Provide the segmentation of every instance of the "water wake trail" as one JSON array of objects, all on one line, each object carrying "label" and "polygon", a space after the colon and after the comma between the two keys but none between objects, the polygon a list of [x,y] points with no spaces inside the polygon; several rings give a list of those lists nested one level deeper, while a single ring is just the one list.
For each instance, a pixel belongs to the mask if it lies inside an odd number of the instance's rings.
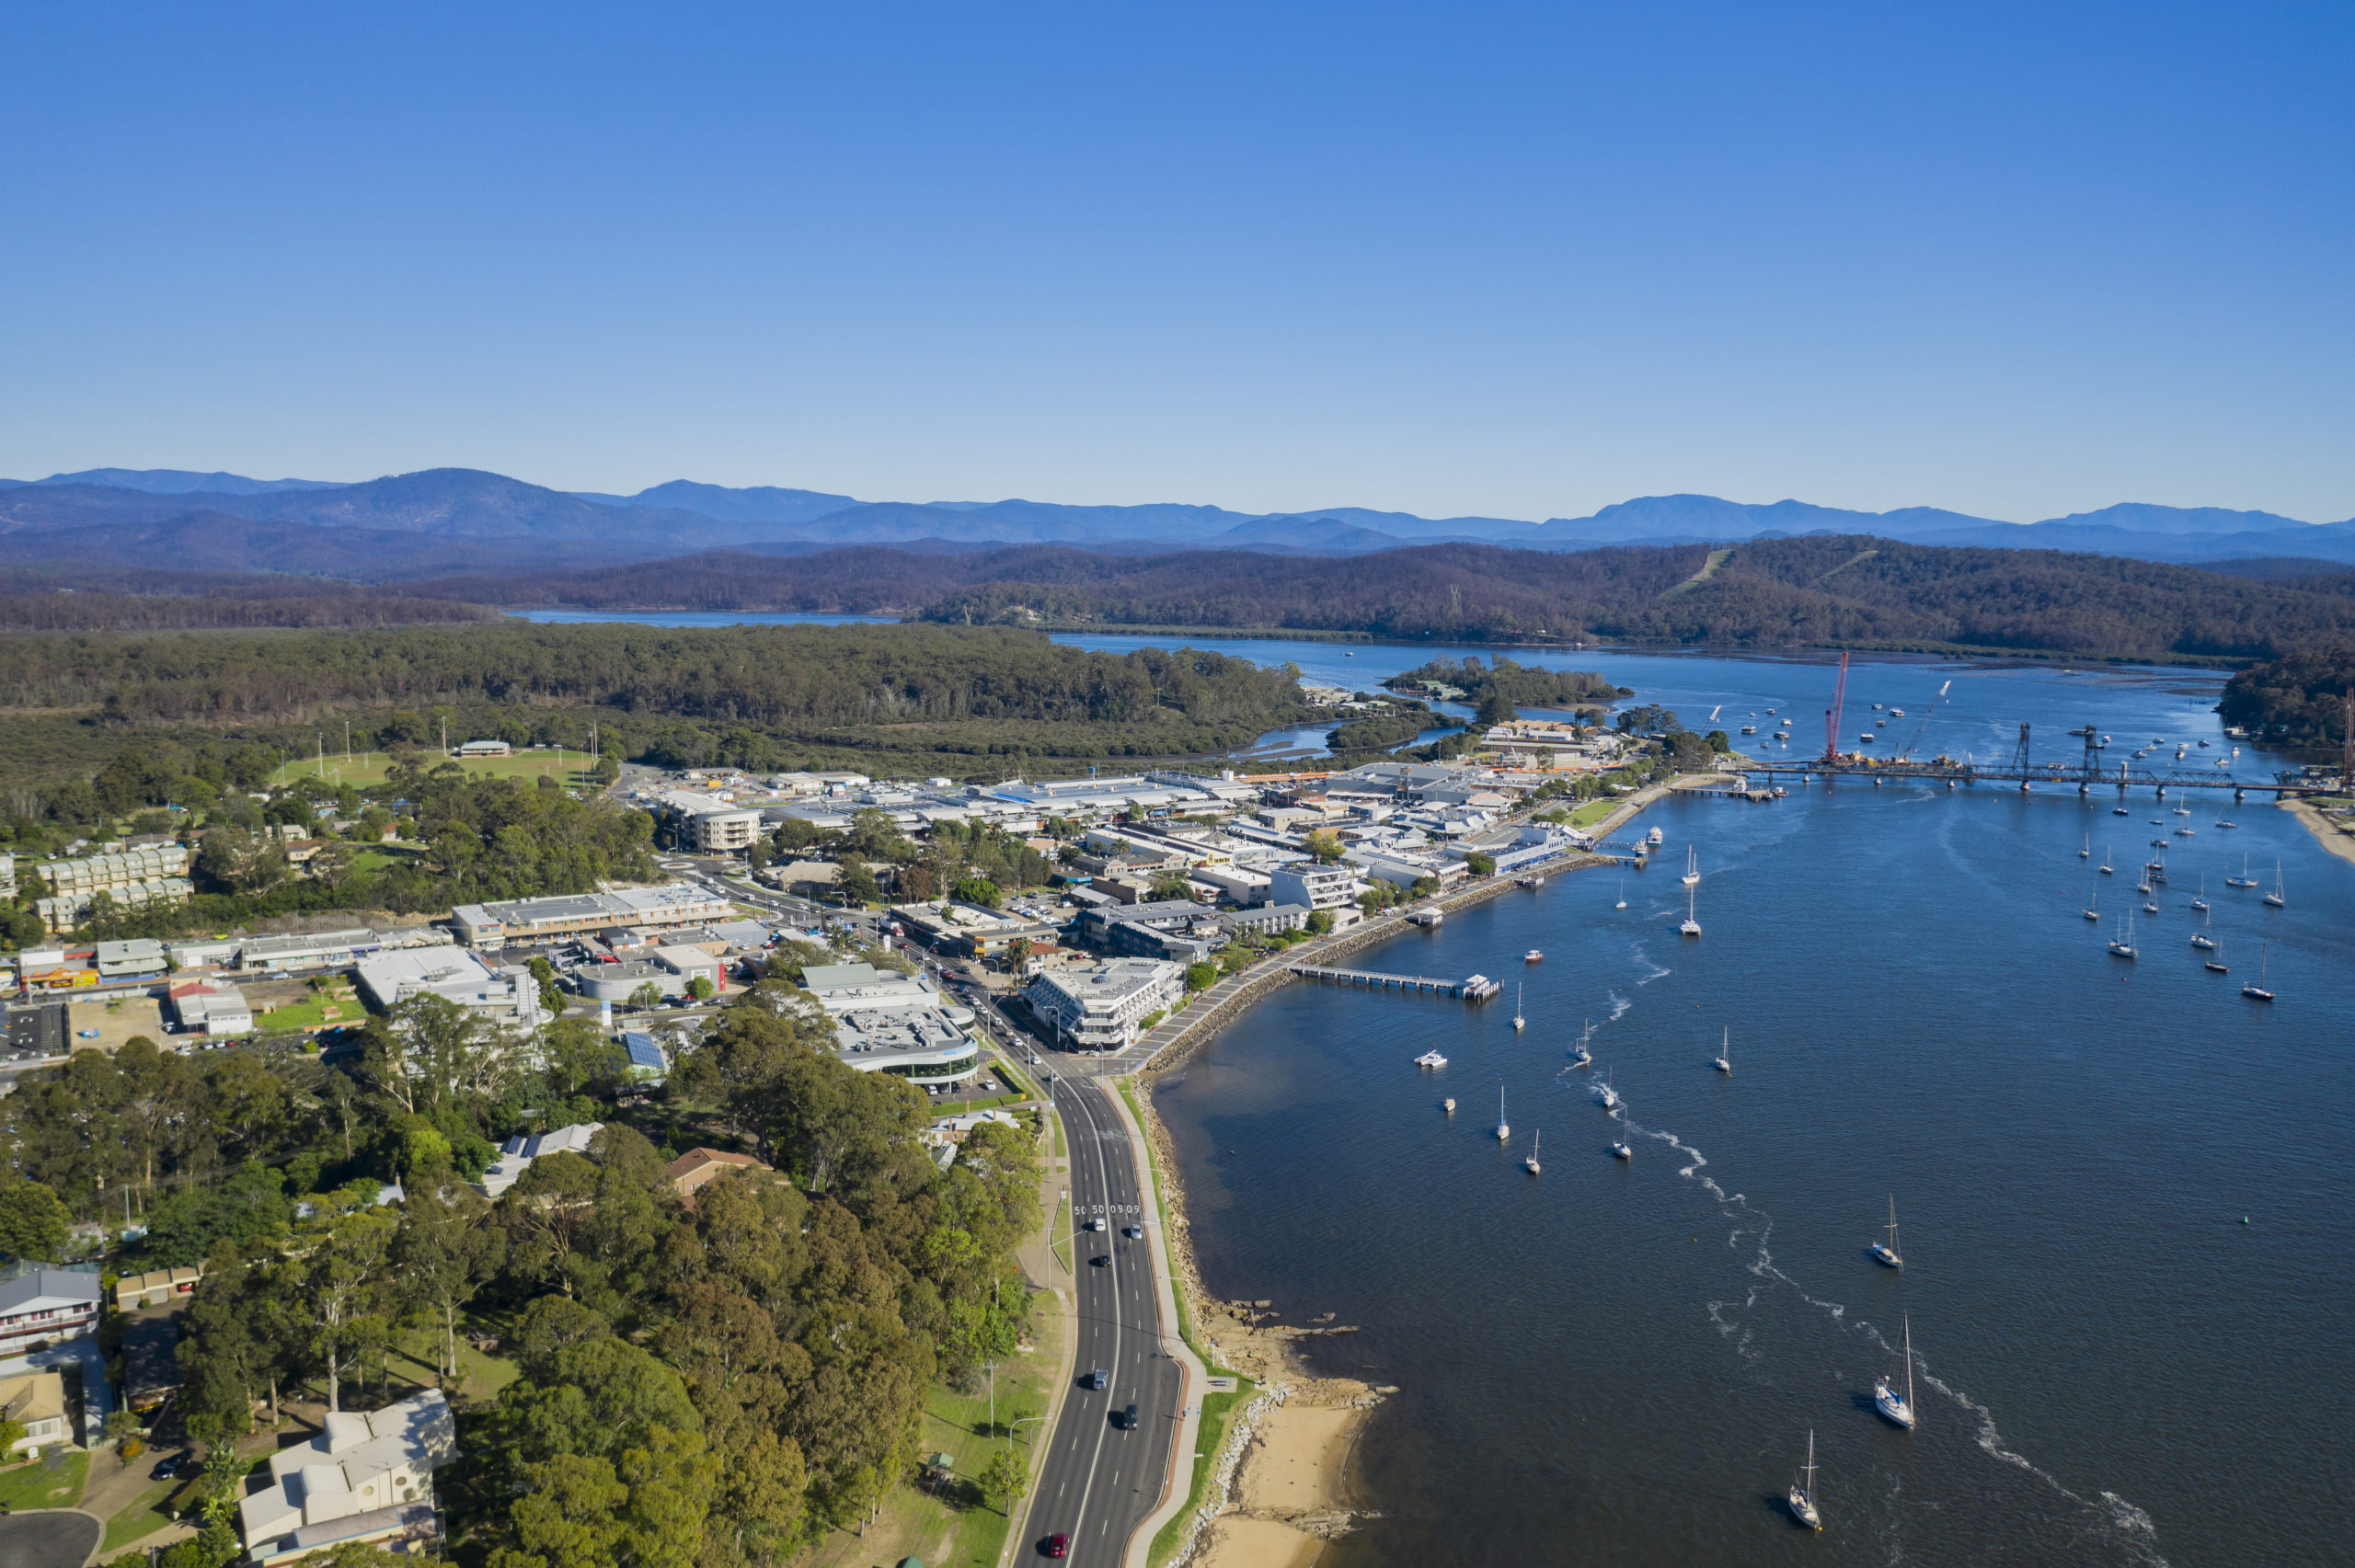
[{"label": "water wake trail", "polygon": [[[1775,1265],[1770,1245],[1773,1217],[1752,1207],[1742,1193],[1729,1193],[1706,1171],[1706,1156],[1671,1131],[1637,1125],[1624,1104],[1615,1114],[1628,1133],[1660,1141],[1687,1159],[1677,1173],[1706,1190],[1719,1206],[1721,1217],[1734,1226],[1728,1235],[1728,1249],[1739,1251],[1747,1238],[1753,1239],[1755,1252],[1744,1269],[1756,1279],[1779,1285],[1842,1326],[1862,1333],[1888,1356],[1901,1353],[1869,1320],[1845,1321],[1845,1305],[1814,1298],[1795,1278]],[[2167,1568],[2166,1559],[2157,1551],[2155,1524],[2148,1514],[2115,1493],[2105,1490],[2090,1500],[2005,1445],[1990,1409],[1931,1372],[1924,1356],[1913,1354],[1919,1380],[1975,1419],[1975,1445],[1989,1457],[2028,1474],[2100,1520],[2113,1540],[2126,1548],[2131,1560],[2151,1568]],[[1724,1299],[1706,1302],[1706,1310],[1714,1327],[1746,1365],[1762,1359],[1746,1316],[1759,1300],[1762,1288],[1754,1284],[1738,1308]]]}]

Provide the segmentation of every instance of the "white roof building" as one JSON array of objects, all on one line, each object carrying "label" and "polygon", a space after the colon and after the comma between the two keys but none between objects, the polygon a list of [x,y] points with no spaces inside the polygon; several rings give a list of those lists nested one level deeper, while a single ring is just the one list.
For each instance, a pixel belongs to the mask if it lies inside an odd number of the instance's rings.
[{"label": "white roof building", "polygon": [[518,1182],[526,1168],[537,1158],[558,1152],[571,1152],[587,1157],[592,1139],[603,1128],[603,1123],[575,1124],[544,1134],[509,1137],[497,1158],[475,1185],[487,1196],[496,1199]]},{"label": "white roof building", "polygon": [[440,1391],[428,1391],[370,1413],[339,1413],[325,1416],[325,1432],[309,1443],[280,1449],[270,1460],[270,1485],[244,1498],[239,1510],[241,1529],[249,1553],[258,1560],[290,1555],[280,1549],[282,1539],[304,1528],[431,1499],[433,1471],[457,1458],[455,1425],[450,1408]]},{"label": "white roof building", "polygon": [[495,971],[471,952],[449,946],[382,952],[362,959],[356,967],[360,985],[379,1007],[389,1009],[410,996],[431,993],[497,1021],[530,1029],[544,1020],[536,980],[521,966]]}]

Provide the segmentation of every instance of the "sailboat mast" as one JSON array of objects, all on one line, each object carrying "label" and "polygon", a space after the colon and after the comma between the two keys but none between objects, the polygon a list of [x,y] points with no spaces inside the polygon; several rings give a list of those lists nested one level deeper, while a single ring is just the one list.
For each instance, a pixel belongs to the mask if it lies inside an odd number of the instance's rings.
[{"label": "sailboat mast", "polygon": [[1908,1412],[1913,1414],[1917,1425],[1919,1421],[1919,1412],[1915,1401],[1913,1379],[1913,1368],[1910,1347],[1910,1314],[1905,1321],[1905,1357],[1907,1365],[1907,1393],[1906,1403]]}]

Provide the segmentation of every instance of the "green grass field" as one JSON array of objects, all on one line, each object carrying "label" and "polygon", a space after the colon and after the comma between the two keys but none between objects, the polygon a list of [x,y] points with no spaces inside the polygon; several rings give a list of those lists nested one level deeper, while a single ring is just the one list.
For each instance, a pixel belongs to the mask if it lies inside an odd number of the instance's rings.
[{"label": "green grass field", "polygon": [[[163,1505],[181,1482],[169,1480],[153,1483],[108,1521],[101,1551],[108,1553],[132,1543],[174,1522],[161,1511]],[[134,1463],[148,1463],[148,1456],[143,1455]]]},{"label": "green grass field", "polygon": [[[534,780],[544,775],[554,775],[559,784],[582,790],[596,787],[586,770],[587,757],[579,750],[523,750],[507,758],[451,759],[467,773],[481,776]],[[384,752],[355,753],[348,762],[339,753],[330,752],[322,762],[318,758],[291,761],[271,774],[266,784],[274,787],[300,778],[321,779],[330,784],[345,781],[362,788],[384,783],[391,756]]]},{"label": "green grass field", "polygon": [[12,1511],[75,1506],[83,1493],[90,1457],[87,1452],[70,1452],[53,1471],[39,1459],[0,1471],[0,1510]]}]

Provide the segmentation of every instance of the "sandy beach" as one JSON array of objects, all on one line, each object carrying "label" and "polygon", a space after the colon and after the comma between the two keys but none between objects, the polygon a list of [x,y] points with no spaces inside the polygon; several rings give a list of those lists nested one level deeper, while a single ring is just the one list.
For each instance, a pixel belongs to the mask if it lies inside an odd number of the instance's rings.
[{"label": "sandy beach", "polygon": [[2281,801],[2281,807],[2294,815],[2330,853],[2355,863],[2355,838],[2343,830],[2338,823],[2346,819],[2327,815],[2304,799],[2292,797]]}]

